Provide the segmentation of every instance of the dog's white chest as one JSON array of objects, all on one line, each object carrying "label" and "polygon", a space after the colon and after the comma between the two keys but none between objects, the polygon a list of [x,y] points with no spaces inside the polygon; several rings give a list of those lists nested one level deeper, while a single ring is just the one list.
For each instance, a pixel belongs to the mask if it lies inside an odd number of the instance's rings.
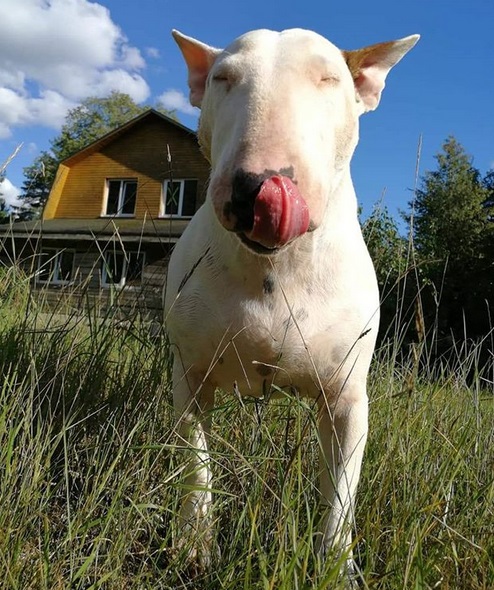
[{"label": "dog's white chest", "polygon": [[266,392],[266,384],[294,388],[310,395],[319,389],[318,381],[327,383],[341,365],[354,356],[355,344],[359,337],[364,315],[371,316],[371,306],[377,309],[377,290],[369,303],[356,309],[351,297],[341,298],[339,288],[334,289],[330,283],[337,278],[329,273],[324,284],[316,280],[314,273],[296,272],[279,275],[266,269],[252,274],[252,269],[248,268],[233,275],[225,272],[224,261],[211,257],[196,268],[197,276],[192,278],[174,302],[172,331],[181,343],[181,356],[188,359],[191,367],[206,374],[211,383],[231,390],[236,385],[244,395],[261,395]]},{"label": "dog's white chest", "polygon": [[[277,382],[280,387],[291,385],[301,388],[300,375],[307,375],[308,358],[304,354],[304,344],[309,340],[313,330],[308,312],[302,305],[298,305],[292,310],[274,294],[252,299],[239,299],[235,292],[224,290],[225,298],[219,292],[213,300],[204,301],[198,306],[203,309],[196,321],[188,314],[183,316],[182,327],[196,335],[189,340],[191,345],[186,356],[194,359],[192,365],[202,365],[205,359],[208,366],[200,368],[208,373],[209,381],[230,389],[235,385],[246,395],[263,395],[266,380]],[[183,309],[189,307],[184,296]]]}]

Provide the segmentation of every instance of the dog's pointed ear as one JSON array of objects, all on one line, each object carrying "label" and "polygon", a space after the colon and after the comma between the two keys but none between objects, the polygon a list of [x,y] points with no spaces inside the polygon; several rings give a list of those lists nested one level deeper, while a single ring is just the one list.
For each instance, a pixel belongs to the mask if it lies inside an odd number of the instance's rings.
[{"label": "dog's pointed ear", "polygon": [[419,40],[420,35],[412,35],[398,40],[377,44],[353,51],[342,51],[353,78],[358,98],[362,102],[363,108],[362,113],[376,109],[379,103],[382,91],[385,85],[385,80],[388,73]]},{"label": "dog's pointed ear", "polygon": [[209,46],[191,37],[184,35],[177,30],[173,30],[172,34],[182,53],[188,68],[188,82],[190,90],[190,101],[193,106],[200,107],[204,95],[206,79],[213,63],[221,50]]}]

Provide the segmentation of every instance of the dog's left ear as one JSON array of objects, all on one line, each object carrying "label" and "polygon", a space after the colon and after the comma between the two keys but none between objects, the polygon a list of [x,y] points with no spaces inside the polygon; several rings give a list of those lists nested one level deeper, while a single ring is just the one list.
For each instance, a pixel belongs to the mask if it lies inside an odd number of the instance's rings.
[{"label": "dog's left ear", "polygon": [[358,97],[363,104],[363,113],[376,109],[379,103],[382,91],[385,85],[385,80],[388,73],[419,40],[420,35],[412,35],[398,40],[377,44],[353,51],[343,51],[343,55],[352,75]]},{"label": "dog's left ear", "polygon": [[188,68],[188,80],[190,91],[190,101],[193,106],[200,107],[204,95],[206,80],[209,72],[216,58],[221,52],[221,50],[209,46],[191,37],[184,35],[177,30],[173,30],[172,34],[182,53]]}]

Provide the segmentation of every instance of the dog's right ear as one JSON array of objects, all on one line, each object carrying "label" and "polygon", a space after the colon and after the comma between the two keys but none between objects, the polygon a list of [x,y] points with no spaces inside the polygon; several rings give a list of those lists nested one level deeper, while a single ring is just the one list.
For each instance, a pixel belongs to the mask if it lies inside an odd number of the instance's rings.
[{"label": "dog's right ear", "polygon": [[172,30],[172,34],[182,53],[188,68],[188,82],[190,90],[190,102],[193,106],[200,107],[204,95],[207,76],[216,58],[222,50],[207,45],[191,37],[186,36],[176,30]]}]

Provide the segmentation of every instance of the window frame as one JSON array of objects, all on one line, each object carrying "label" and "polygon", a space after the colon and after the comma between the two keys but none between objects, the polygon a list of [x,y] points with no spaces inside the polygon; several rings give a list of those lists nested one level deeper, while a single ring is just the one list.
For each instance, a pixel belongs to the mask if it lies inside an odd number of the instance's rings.
[{"label": "window frame", "polygon": [[[192,219],[192,218],[196,211],[197,202],[198,180],[197,178],[180,178],[178,179],[166,179],[162,184],[162,191],[160,211],[160,217],[170,219],[170,218],[181,219]],[[182,213],[184,201],[185,183],[190,181],[196,183],[196,190],[194,204],[194,213],[191,215],[183,215]],[[179,197],[177,207],[177,213],[166,213],[166,199],[169,183],[180,183]]]},{"label": "window frame", "polygon": [[[46,247],[41,250],[38,257],[38,261],[36,277],[36,282],[46,285],[58,285],[60,286],[72,284],[75,278],[75,257],[76,253],[75,249],[69,248],[64,248]],[[61,279],[60,276],[61,267],[59,261],[60,257],[64,254],[71,254],[72,258],[72,263],[70,273],[70,277],[67,279]],[[41,276],[44,255],[49,256],[50,266],[50,270],[54,269],[56,271],[48,277],[48,280],[43,279]]]},{"label": "window frame", "polygon": [[[101,287],[107,289],[115,288],[120,289],[138,289],[142,287],[143,272],[145,267],[146,253],[145,251],[132,250],[132,251],[115,250],[106,250],[103,254],[101,270]],[[120,281],[118,283],[114,282],[108,282],[108,270],[109,268],[108,257],[116,257],[119,256],[123,257],[123,261]],[[127,284],[127,274],[129,263],[128,256],[135,255],[141,259],[139,278],[139,284]]]},{"label": "window frame", "polygon": [[[108,177],[105,182],[105,189],[103,203],[103,207],[101,215],[102,217],[119,218],[134,218],[137,204],[138,184],[138,178],[134,177],[124,177],[120,178],[116,177]],[[127,183],[136,183],[134,210],[133,213],[122,213],[124,203],[125,193],[125,187]],[[117,205],[117,209],[116,213],[108,213],[108,202],[110,191],[110,182],[120,182],[120,187]]]}]

